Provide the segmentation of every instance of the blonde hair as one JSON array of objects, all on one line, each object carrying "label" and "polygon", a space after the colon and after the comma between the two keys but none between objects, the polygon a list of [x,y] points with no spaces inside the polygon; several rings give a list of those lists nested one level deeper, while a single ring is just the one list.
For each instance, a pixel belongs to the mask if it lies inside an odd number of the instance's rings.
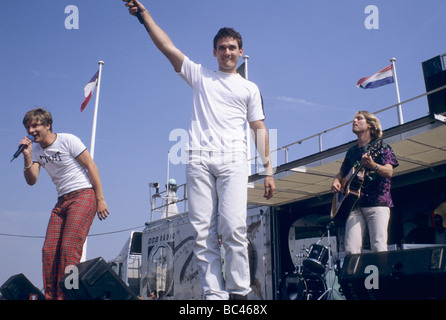
[{"label": "blonde hair", "polygon": [[382,127],[378,118],[373,114],[367,111],[357,111],[355,115],[355,116],[359,114],[363,115],[367,122],[367,123],[371,125],[371,127],[370,131],[372,140],[376,140],[381,138],[382,136]]}]

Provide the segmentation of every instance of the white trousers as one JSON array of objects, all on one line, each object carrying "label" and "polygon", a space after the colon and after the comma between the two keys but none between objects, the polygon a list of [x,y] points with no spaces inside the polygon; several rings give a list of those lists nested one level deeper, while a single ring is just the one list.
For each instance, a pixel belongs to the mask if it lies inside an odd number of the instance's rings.
[{"label": "white trousers", "polygon": [[[202,152],[190,151],[189,160],[186,170],[186,178],[190,221],[196,232],[196,240],[194,249],[203,292],[206,299],[228,299],[230,293],[244,295],[250,293],[249,261],[247,247],[246,221],[247,215],[247,184],[248,178],[246,153],[228,153]],[[222,243],[225,253],[225,280],[223,276],[222,263],[218,234],[222,235]]]},{"label": "white trousers", "polygon": [[388,230],[388,226],[390,215],[390,208],[386,207],[360,207],[354,209],[347,218],[345,230],[345,250],[346,254],[356,254],[361,253],[363,244],[366,225],[368,227],[371,250],[373,252],[387,251]]}]

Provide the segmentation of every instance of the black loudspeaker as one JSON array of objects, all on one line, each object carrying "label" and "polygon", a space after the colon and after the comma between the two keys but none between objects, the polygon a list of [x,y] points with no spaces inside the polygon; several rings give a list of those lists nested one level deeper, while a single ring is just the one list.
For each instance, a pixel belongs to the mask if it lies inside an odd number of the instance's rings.
[{"label": "black loudspeaker", "polygon": [[60,285],[68,300],[138,300],[136,296],[117,274],[113,271],[109,265],[102,257],[99,257],[94,259],[83,262],[76,265],[76,269],[71,272],[66,274],[60,281]]},{"label": "black loudspeaker", "polygon": [[[445,85],[446,85],[446,54],[443,54],[430,59],[426,61],[422,62],[422,66],[425,83],[426,91],[427,92],[434,90]],[[441,114],[446,113],[446,89],[444,89],[439,91],[432,94],[428,95],[427,99],[428,99],[429,110],[430,114]]]},{"label": "black loudspeaker", "polygon": [[339,276],[339,283],[347,300],[427,300],[446,299],[446,247],[429,247],[427,248],[349,255],[345,257]]},{"label": "black loudspeaker", "polygon": [[43,293],[38,289],[28,280],[26,276],[21,273],[11,277],[1,286],[0,291],[4,299],[9,300],[45,300]]}]

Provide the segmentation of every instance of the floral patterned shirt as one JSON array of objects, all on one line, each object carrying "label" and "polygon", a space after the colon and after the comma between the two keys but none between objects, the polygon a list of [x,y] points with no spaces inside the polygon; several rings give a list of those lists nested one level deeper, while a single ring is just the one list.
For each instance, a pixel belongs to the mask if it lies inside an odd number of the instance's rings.
[{"label": "floral patterned shirt", "polygon": [[[361,195],[357,205],[364,207],[369,207],[380,206],[393,207],[393,203],[390,192],[391,188],[391,179],[379,176],[374,170],[365,169],[364,179],[361,191]],[[360,148],[356,145],[352,147],[348,150],[340,170],[345,178],[352,168],[360,165],[361,157],[370,150],[374,161],[379,165],[391,164],[394,168],[399,165],[391,146],[380,140],[376,141],[378,142],[372,141],[367,145]]]}]

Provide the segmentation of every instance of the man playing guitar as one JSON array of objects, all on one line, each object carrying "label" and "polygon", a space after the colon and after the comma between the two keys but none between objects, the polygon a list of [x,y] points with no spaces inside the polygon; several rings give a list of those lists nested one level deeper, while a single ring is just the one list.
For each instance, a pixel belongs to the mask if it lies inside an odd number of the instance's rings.
[{"label": "man playing guitar", "polygon": [[[372,114],[366,111],[357,111],[353,121],[352,130],[357,136],[357,144],[348,150],[339,172],[332,183],[332,191],[336,193],[344,193],[345,179],[357,168],[362,169],[360,188],[357,201],[353,209],[347,217],[345,231],[345,254],[354,254],[361,253],[365,229],[367,225],[369,233],[371,250],[375,252],[387,250],[388,226],[390,215],[390,209],[393,205],[390,192],[391,186],[391,179],[394,168],[398,166],[398,162],[392,148],[381,140],[382,132],[380,121]],[[332,219],[334,214],[332,209]]]}]

